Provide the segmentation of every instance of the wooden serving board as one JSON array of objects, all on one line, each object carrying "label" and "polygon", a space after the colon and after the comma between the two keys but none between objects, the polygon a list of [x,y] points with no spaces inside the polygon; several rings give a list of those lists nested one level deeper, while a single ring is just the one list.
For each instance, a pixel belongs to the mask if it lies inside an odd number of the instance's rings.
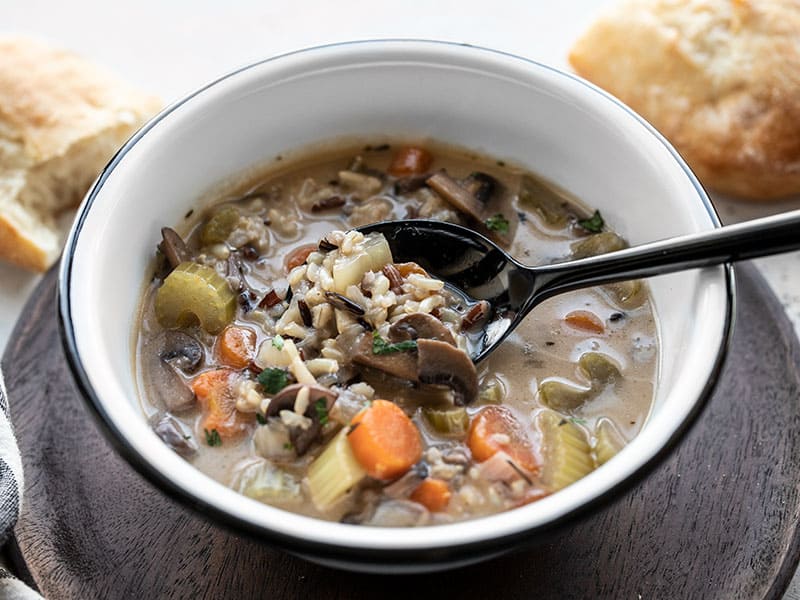
[{"label": "wooden serving board", "polygon": [[315,599],[438,598],[780,598],[794,571],[800,551],[797,526],[800,508],[800,353],[793,329],[767,285],[751,266],[738,269],[737,326],[732,350],[716,392],[700,419],[670,458],[638,486],[611,505],[567,530],[547,544],[456,571],[418,576],[380,576],[340,572],[303,561],[216,526],[162,495],[114,453],[76,392],[61,350],[55,311],[55,275],[52,271],[39,286],[16,329],[3,361],[12,413],[26,469],[25,506],[16,530],[16,565],[49,598],[292,598]]}]

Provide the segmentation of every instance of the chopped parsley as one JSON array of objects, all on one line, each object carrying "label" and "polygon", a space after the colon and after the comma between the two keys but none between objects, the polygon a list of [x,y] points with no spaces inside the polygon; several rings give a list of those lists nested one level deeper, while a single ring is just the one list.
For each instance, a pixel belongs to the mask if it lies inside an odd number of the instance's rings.
[{"label": "chopped parsley", "polygon": [[314,408],[319,421],[322,426],[326,425],[328,423],[329,419],[326,401],[324,398],[319,398],[314,404]]},{"label": "chopped parsley", "polygon": [[279,350],[282,350],[284,346],[284,341],[282,337],[278,335],[272,338],[272,342],[271,343],[273,347]]},{"label": "chopped parsley", "polygon": [[293,449],[293,445],[289,442],[287,442],[283,444],[283,449],[286,450],[291,450]]},{"label": "chopped parsley", "polygon": [[221,446],[222,442],[221,438],[217,429],[212,429],[209,431],[208,429],[204,429],[205,437],[207,445],[212,447],[217,446]]},{"label": "chopped parsley", "polygon": [[585,419],[574,417],[570,417],[568,420],[574,424],[581,425],[586,425],[587,421]]},{"label": "chopped parsley", "polygon": [[507,218],[501,213],[498,213],[486,219],[485,224],[489,230],[504,234],[508,234],[510,224]]},{"label": "chopped parsley", "polygon": [[594,214],[587,219],[578,220],[577,222],[580,227],[592,233],[599,233],[603,230],[604,224],[604,220],[600,214],[599,210],[595,210]]},{"label": "chopped parsley", "polygon": [[390,343],[382,338],[378,332],[374,330],[373,335],[373,354],[380,355],[389,354],[417,349],[417,344],[416,340],[408,340],[396,343]]},{"label": "chopped parsley", "polygon": [[288,374],[284,369],[278,368],[267,368],[258,375],[257,380],[268,394],[275,394],[277,393],[288,385]]},{"label": "chopped parsley", "polygon": [[267,420],[265,416],[259,413],[256,414],[256,419],[259,425],[265,425],[267,424]]}]

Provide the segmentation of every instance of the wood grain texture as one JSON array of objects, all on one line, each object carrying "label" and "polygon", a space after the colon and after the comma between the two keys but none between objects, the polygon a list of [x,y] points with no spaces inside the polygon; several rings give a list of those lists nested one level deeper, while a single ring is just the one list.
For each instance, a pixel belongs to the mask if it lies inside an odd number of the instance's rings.
[{"label": "wood grain texture", "polygon": [[796,526],[800,515],[800,352],[792,329],[773,295],[753,268],[738,268],[738,322],[732,351],[718,388],[703,415],[676,452],[646,480],[607,508],[572,527],[547,544],[456,571],[422,576],[360,576],[313,565],[217,527],[163,496],[116,455],[97,428],[71,382],[58,337],[55,315],[55,275],[51,272],[37,290],[11,340],[3,365],[26,473],[25,507],[16,530],[17,546],[30,574],[47,598],[301,598],[305,599],[446,598],[779,598],[795,570],[800,549]]}]

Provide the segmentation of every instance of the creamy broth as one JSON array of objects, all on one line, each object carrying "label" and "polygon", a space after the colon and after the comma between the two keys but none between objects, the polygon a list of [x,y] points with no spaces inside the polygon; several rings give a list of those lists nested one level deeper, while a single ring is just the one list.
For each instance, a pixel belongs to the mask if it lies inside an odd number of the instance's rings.
[{"label": "creamy broth", "polygon": [[[161,437],[204,473],[252,497],[296,512],[330,520],[392,526],[442,523],[485,515],[522,505],[557,491],[606,461],[641,430],[652,403],[658,353],[655,320],[646,285],[638,282],[563,294],[538,306],[507,341],[477,368],[478,395],[459,406],[456,389],[413,383],[351,361],[344,341],[323,350],[324,340],[303,337],[315,332],[312,323],[327,311],[335,315],[334,332],[340,320],[356,331],[352,314],[316,303],[303,315],[280,338],[302,349],[301,360],[320,368],[335,360],[338,371],[315,376],[320,386],[339,390],[331,407],[325,407],[321,431],[301,457],[289,442],[265,455],[262,428],[291,427],[261,412],[273,396],[257,378],[276,368],[263,359],[289,350],[275,348],[276,331],[286,310],[298,310],[298,294],[311,296],[308,268],[327,255],[320,244],[334,229],[342,232],[378,220],[418,218],[453,220],[496,236],[522,263],[541,264],[616,249],[621,242],[578,201],[524,170],[459,149],[433,143],[420,146],[432,157],[432,164],[411,164],[427,176],[441,171],[467,190],[487,179],[470,177],[475,171],[486,175],[494,187],[485,203],[482,223],[458,210],[419,173],[398,177],[389,174],[406,145],[392,143],[313,154],[279,162],[258,177],[221,195],[187,232],[188,261],[215,271],[238,297],[231,325],[245,327],[252,337],[245,364],[228,366],[226,402],[235,402],[237,430],[230,435],[208,430],[209,401],[200,402],[197,381],[206,373],[221,369],[219,330],[212,333],[195,321],[170,322],[155,310],[159,291],[172,276],[163,255],[143,296],[137,334],[136,362],[143,408]],[[364,475],[334,498],[318,499],[308,469],[351,423],[357,411],[372,408],[375,399],[385,399],[402,409],[421,440],[421,455],[407,471],[384,478]],[[501,409],[520,426],[535,464],[520,468],[502,431],[481,440],[476,422],[486,410],[496,416]],[[429,314],[443,322],[463,348],[462,320],[470,308],[447,296]],[[464,428],[443,436],[429,413],[435,409],[464,418]],[[165,346],[164,329],[189,335],[201,358]],[[371,305],[376,296],[364,295],[382,271],[366,274],[354,296]],[[369,323],[374,310],[362,318],[363,335],[383,335],[390,323]],[[287,271],[287,260],[304,258],[295,250],[310,244],[316,249],[296,272]],[[495,457],[474,456],[490,445]],[[510,471],[497,458],[511,455]],[[291,367],[286,368],[289,384],[294,379]],[[223,229],[208,226],[215,217]]]}]

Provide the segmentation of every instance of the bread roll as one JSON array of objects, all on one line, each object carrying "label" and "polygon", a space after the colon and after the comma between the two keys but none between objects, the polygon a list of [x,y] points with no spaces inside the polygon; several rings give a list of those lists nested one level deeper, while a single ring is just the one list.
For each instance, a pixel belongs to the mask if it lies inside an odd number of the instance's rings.
[{"label": "bread roll", "polygon": [[2,37],[0,41],[0,258],[31,270],[45,271],[60,255],[64,231],[59,222],[69,222],[67,211],[77,205],[102,168],[120,146],[161,105],[156,99],[135,90],[103,70],[75,55],[30,39]]},{"label": "bread roll", "polygon": [[578,73],[621,99],[657,127],[677,148],[705,185],[723,192],[754,199],[770,199],[800,193],[800,2],[796,0],[625,0],[599,19],[575,44],[568,59]]}]

